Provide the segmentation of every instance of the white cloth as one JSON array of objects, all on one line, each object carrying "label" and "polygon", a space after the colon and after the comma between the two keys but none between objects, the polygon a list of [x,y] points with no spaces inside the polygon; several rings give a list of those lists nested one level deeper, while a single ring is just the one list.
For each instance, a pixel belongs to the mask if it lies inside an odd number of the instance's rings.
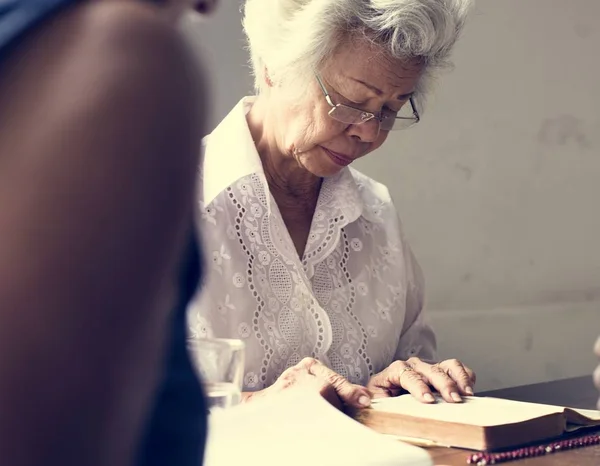
[{"label": "white cloth", "polygon": [[349,466],[433,466],[432,458],[426,450],[398,441],[396,437],[385,436],[360,424],[334,407],[316,393],[295,388],[283,391],[270,396],[223,410],[213,411],[209,417],[208,436],[203,466],[247,465],[256,464],[263,466],[304,466],[308,465]]},{"label": "white cloth", "polygon": [[254,99],[245,97],[203,142],[199,186],[199,227],[207,263],[204,285],[189,312],[190,331],[193,337],[221,337],[242,339],[246,344],[244,390],[253,391],[270,386],[283,371],[306,357],[314,357],[354,383],[366,384],[370,376],[382,370],[395,360],[418,356],[427,360],[434,360],[435,336],[424,317],[422,273],[403,235],[401,225],[387,188],[350,167],[323,181],[304,256],[300,259],[267,184],[262,165],[245,119]]}]

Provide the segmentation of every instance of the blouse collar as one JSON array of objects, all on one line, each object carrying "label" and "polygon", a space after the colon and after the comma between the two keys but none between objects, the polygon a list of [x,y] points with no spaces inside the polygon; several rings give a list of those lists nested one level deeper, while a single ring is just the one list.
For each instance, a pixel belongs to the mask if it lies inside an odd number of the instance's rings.
[{"label": "blouse collar", "polygon": [[[265,186],[265,193],[269,191],[261,160],[247,124],[246,116],[255,101],[255,97],[245,97],[235,106],[210,135],[206,136],[202,142],[204,153],[201,163],[201,187],[202,201],[205,206],[210,205],[218,195],[239,180],[249,175],[257,174]],[[326,211],[327,215],[342,216],[341,224],[345,225],[358,219],[364,212],[368,214],[358,185],[351,169],[346,167],[335,175],[324,179],[316,210]],[[270,201],[268,207],[270,213]]]}]

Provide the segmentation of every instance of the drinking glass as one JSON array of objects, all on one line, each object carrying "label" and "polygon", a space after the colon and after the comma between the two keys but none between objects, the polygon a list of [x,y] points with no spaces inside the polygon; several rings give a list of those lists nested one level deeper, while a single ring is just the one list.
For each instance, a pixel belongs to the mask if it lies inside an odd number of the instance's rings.
[{"label": "drinking glass", "polygon": [[240,403],[243,382],[244,368],[244,344],[241,340],[233,339],[209,338],[189,339],[187,345],[194,365],[201,379],[209,408],[211,410],[230,407]]}]

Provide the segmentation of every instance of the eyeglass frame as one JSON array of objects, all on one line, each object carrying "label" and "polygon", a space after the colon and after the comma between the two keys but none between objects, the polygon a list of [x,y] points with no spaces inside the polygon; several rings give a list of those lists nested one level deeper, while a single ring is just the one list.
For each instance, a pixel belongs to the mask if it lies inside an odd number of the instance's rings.
[{"label": "eyeglass frame", "polygon": [[[353,123],[342,122],[342,123],[359,125],[375,119],[379,122],[379,129],[381,129],[381,125],[386,117],[381,117],[374,113],[370,112],[351,106],[344,104],[334,104],[329,93],[326,89],[318,73],[314,74],[327,102],[332,108],[327,114],[338,121],[332,114],[336,108],[343,107],[360,113],[360,121]],[[397,129],[405,129],[418,123],[421,119],[414,102],[413,95],[408,99],[411,106],[413,117],[395,116],[394,120],[410,120],[414,122],[406,127]],[[393,130],[394,124],[390,129],[384,131],[389,131]]]}]

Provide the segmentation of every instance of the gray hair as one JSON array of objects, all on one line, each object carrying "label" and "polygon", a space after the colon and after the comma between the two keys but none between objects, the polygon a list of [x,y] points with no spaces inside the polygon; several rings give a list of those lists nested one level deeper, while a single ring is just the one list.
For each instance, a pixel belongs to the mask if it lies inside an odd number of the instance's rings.
[{"label": "gray hair", "polygon": [[473,0],[245,0],[243,26],[247,36],[256,93],[266,91],[266,70],[274,83],[294,83],[290,87],[302,94],[314,78],[314,71],[321,69],[343,41],[356,37],[362,37],[377,45],[388,57],[404,61],[419,60],[424,66],[424,72],[417,89],[417,97],[422,98],[430,80],[440,69],[449,65],[449,54],[461,31]]}]

